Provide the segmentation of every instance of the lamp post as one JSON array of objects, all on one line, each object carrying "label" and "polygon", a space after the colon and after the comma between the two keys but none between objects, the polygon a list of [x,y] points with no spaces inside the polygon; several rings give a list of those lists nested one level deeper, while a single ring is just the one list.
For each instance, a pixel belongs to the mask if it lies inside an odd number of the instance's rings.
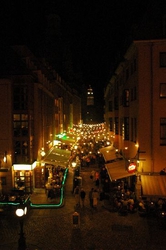
[{"label": "lamp post", "polygon": [[19,232],[20,237],[18,241],[18,250],[25,250],[27,249],[26,244],[26,240],[24,236],[23,228],[24,222],[24,218],[27,213],[27,207],[21,204],[16,210],[16,215],[18,216],[20,225],[20,234]]}]

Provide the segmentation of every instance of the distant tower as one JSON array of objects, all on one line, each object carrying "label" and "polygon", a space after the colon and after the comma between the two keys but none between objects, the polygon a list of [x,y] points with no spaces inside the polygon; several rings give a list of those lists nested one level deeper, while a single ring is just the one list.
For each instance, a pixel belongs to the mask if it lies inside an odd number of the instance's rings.
[{"label": "distant tower", "polygon": [[96,114],[94,100],[93,90],[90,84],[87,90],[87,96],[86,111],[85,123],[91,124],[95,123],[96,119]]},{"label": "distant tower", "polygon": [[94,101],[93,90],[91,87],[91,85],[89,85],[89,88],[87,90],[87,106],[93,106],[94,105]]}]

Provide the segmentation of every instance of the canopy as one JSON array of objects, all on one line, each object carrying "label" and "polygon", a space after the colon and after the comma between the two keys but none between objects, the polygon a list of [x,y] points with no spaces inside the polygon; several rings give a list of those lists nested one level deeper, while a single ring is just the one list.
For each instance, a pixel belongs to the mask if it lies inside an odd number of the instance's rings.
[{"label": "canopy", "polygon": [[136,174],[134,173],[130,173],[126,170],[128,166],[128,161],[125,161],[124,159],[122,160],[118,160],[114,162],[106,164],[105,165],[106,168],[109,175],[111,181],[124,178],[134,175]]},{"label": "canopy", "polygon": [[64,150],[57,148],[53,148],[46,156],[43,161],[44,161],[44,163],[58,166],[58,165],[62,166],[66,166],[69,161],[69,159],[71,155],[71,151],[69,150]]},{"label": "canopy", "polygon": [[166,198],[166,176],[161,175],[157,176],[143,175],[141,175],[142,194],[144,196],[156,196],[162,198]]},{"label": "canopy", "polygon": [[111,146],[100,148],[100,150],[99,150],[102,155],[103,155],[105,162],[107,162],[113,160],[117,158],[117,154],[115,149],[111,144]]}]

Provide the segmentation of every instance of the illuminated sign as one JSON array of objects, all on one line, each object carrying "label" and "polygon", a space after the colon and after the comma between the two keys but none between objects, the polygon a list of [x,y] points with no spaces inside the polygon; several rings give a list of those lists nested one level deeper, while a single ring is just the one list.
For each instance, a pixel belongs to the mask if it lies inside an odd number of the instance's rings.
[{"label": "illuminated sign", "polygon": [[32,169],[32,165],[26,164],[14,164],[13,167],[14,170],[31,170]]},{"label": "illuminated sign", "polygon": [[136,163],[132,163],[134,162],[130,163],[130,165],[128,167],[128,172],[131,173],[135,172],[136,170]]}]

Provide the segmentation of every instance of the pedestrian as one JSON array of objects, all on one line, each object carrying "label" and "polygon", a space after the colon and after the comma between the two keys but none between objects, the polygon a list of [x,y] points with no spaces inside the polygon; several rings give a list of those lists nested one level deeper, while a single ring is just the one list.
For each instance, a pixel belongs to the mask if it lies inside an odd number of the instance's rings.
[{"label": "pedestrian", "polygon": [[81,188],[80,195],[81,207],[84,207],[84,204],[86,193],[83,188]]},{"label": "pedestrian", "polygon": [[75,186],[77,187],[74,189],[74,194],[76,205],[77,206],[81,205],[80,204],[80,193],[79,186]]},{"label": "pedestrian", "polygon": [[93,204],[93,208],[95,208],[96,209],[98,204],[99,196],[99,194],[97,190],[95,188],[92,194]]},{"label": "pedestrian", "polygon": [[78,185],[78,178],[76,176],[73,180],[73,188],[72,192],[73,194],[75,189]]},{"label": "pedestrian", "polygon": [[99,173],[97,170],[95,173],[95,180],[99,179],[100,178]]},{"label": "pedestrian", "polygon": [[96,187],[99,188],[99,178],[97,178],[95,182]]},{"label": "pedestrian", "polygon": [[89,191],[89,199],[90,207],[93,208],[93,201],[92,194],[94,190],[94,188],[90,188],[92,189]]},{"label": "pedestrian", "polygon": [[95,175],[95,170],[92,170],[91,173],[90,177],[92,180],[93,181],[94,181]]}]

